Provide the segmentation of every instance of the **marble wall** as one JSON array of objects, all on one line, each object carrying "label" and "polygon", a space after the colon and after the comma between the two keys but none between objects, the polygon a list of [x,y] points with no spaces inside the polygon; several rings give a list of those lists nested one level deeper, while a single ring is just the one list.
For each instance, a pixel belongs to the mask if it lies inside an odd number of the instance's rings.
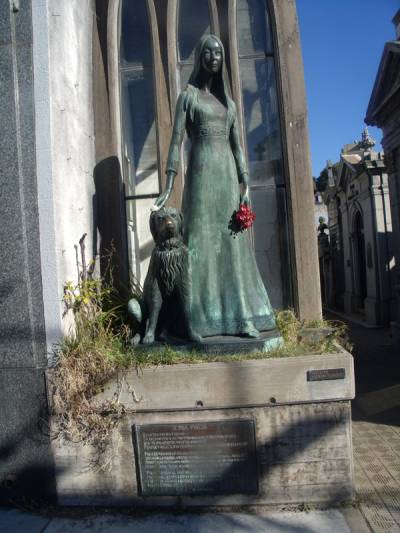
[{"label": "marble wall", "polygon": [[47,353],[43,293],[43,280],[41,264],[37,174],[36,170],[32,19],[31,0],[21,0],[18,5],[6,0],[0,0],[0,83],[1,87],[0,142],[1,153],[0,164],[0,196],[1,200],[0,219],[1,262],[0,275],[0,502],[15,501],[18,495],[38,500],[43,498],[50,499],[54,494],[52,457],[49,447],[49,437],[39,429],[38,421],[45,417],[46,407],[44,369],[47,365]]}]

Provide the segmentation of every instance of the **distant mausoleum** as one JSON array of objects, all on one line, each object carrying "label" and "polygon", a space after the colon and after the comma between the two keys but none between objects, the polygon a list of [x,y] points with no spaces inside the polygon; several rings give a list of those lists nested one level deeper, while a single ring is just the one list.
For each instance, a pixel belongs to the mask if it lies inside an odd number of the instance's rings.
[{"label": "distant mausoleum", "polygon": [[366,127],[360,140],[344,146],[339,161],[328,168],[328,183],[323,196],[328,209],[328,225],[320,223],[319,234],[319,253],[324,305],[330,308],[340,310],[350,315],[356,315],[370,325],[385,325],[396,318],[396,307],[394,297],[394,261],[392,231],[392,222],[388,184],[388,175],[384,154],[373,150],[375,144]]},{"label": "distant mausoleum", "polygon": [[390,269],[391,283],[394,291],[393,296],[395,300],[395,309],[392,319],[392,330],[398,339],[400,336],[400,272],[399,268],[400,260],[400,9],[393,19],[396,30],[396,40],[386,42],[365,118],[366,123],[381,128],[383,133],[382,144],[385,154],[386,168],[391,207],[393,228],[393,234],[392,238],[394,255],[393,262]]}]

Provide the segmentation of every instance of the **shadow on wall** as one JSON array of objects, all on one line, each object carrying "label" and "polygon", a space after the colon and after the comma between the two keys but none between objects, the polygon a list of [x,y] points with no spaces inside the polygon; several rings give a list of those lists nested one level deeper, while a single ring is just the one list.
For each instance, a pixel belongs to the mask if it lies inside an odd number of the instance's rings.
[{"label": "shadow on wall", "polygon": [[95,194],[93,198],[93,207],[94,229],[93,241],[94,255],[99,251],[100,257],[100,271],[102,278],[112,276],[113,284],[122,296],[127,296],[129,291],[129,272],[128,259],[125,202],[125,194],[120,165],[117,157],[113,156],[105,159],[98,163],[94,170]]},{"label": "shadow on wall", "polygon": [[48,416],[43,369],[19,369],[2,369],[0,380],[1,393],[0,430],[0,505],[39,505],[46,502],[56,502],[56,485],[54,460],[51,445],[51,439],[48,422]]}]

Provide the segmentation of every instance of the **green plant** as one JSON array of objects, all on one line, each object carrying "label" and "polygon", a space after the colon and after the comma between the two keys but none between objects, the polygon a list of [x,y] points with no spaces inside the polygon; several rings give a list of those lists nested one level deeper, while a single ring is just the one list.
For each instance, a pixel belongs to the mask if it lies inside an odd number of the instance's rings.
[{"label": "green plant", "polygon": [[281,351],[288,354],[299,355],[306,353],[318,354],[336,352],[339,345],[351,351],[351,345],[349,342],[347,334],[347,326],[343,323],[338,321],[318,320],[300,321],[296,316],[292,309],[277,312],[276,317],[277,326],[283,338],[284,342]]},{"label": "green plant", "polygon": [[74,326],[56,348],[55,365],[51,375],[52,389],[52,408],[57,424],[57,432],[68,440],[75,441],[83,440],[94,445],[101,454],[105,450],[110,431],[125,410],[118,400],[98,402],[94,398],[97,393],[101,391],[105,382],[116,375],[119,371],[128,367],[131,361],[131,351],[129,347],[130,330],[121,316],[124,309],[124,303],[113,288],[111,275],[107,276],[107,283],[96,274],[95,263],[85,264],[84,235],[80,241],[81,253],[81,263],[77,259],[78,277],[77,283],[67,282],[64,287],[64,301],[67,311],[73,312]]},{"label": "green plant", "polygon": [[285,344],[289,345],[293,345],[297,343],[298,338],[298,334],[301,327],[301,322],[297,318],[293,310],[289,309],[289,310],[278,311],[276,314],[276,320],[277,326],[284,340]]}]

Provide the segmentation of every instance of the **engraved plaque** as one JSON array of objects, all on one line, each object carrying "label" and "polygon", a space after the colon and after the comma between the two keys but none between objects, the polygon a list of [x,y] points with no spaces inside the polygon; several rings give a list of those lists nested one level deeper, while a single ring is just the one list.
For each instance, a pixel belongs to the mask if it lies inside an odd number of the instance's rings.
[{"label": "engraved plaque", "polygon": [[227,421],[139,425],[133,426],[133,431],[137,462],[137,470],[139,491],[142,496],[173,496],[227,494],[256,494],[258,490],[258,481],[255,440],[254,420],[231,420]]},{"label": "engraved plaque", "polygon": [[311,370],[307,371],[307,381],[317,381],[332,380],[345,379],[345,368],[336,368],[334,369],[327,369]]}]

